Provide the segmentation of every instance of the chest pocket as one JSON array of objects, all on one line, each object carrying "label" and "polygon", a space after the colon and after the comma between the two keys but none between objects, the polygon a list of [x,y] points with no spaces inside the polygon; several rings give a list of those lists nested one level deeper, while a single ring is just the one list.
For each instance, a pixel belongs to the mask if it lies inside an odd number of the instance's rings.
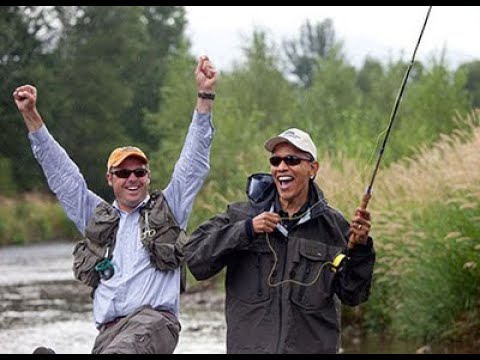
[{"label": "chest pocket", "polygon": [[229,287],[229,293],[234,297],[246,303],[251,304],[260,303],[270,299],[270,288],[268,285],[268,277],[273,265],[273,256],[270,249],[267,244],[265,238],[262,237],[255,240],[249,249],[235,255],[235,262],[233,266],[229,266],[227,272],[227,283]]},{"label": "chest pocket", "polygon": [[298,253],[299,251],[298,262],[295,268],[293,279],[303,284],[301,285],[296,284],[292,286],[291,298],[292,302],[307,310],[314,310],[319,309],[331,303],[333,296],[333,286],[334,274],[331,270],[330,264],[341,249],[340,247],[330,246],[321,242],[301,238],[299,241]]},{"label": "chest pocket", "polygon": [[142,210],[141,225],[142,230],[141,235],[141,240],[145,247],[149,250],[151,262],[160,270],[172,270],[182,265],[184,259],[183,254],[183,246],[186,240],[186,233],[180,229],[168,205],[160,194],[151,194],[154,204],[151,209],[146,209]]}]

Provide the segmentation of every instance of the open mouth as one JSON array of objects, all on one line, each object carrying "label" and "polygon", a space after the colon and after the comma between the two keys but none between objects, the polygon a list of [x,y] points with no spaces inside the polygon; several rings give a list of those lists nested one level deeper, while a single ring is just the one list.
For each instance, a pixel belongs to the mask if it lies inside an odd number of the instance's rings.
[{"label": "open mouth", "polygon": [[290,186],[294,179],[292,176],[287,176],[283,175],[277,177],[277,180],[280,186],[280,189],[283,190],[287,190]]}]

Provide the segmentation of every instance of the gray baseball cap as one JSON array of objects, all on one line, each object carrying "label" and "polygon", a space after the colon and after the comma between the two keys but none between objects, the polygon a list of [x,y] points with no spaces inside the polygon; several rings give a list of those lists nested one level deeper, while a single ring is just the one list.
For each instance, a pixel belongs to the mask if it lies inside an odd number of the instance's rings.
[{"label": "gray baseball cap", "polygon": [[314,160],[317,160],[317,149],[311,138],[309,134],[299,129],[295,128],[291,128],[286,130],[280,134],[272,138],[265,142],[264,146],[269,152],[273,152],[274,149],[278,144],[287,142],[291,144],[300,150],[311,154]]}]

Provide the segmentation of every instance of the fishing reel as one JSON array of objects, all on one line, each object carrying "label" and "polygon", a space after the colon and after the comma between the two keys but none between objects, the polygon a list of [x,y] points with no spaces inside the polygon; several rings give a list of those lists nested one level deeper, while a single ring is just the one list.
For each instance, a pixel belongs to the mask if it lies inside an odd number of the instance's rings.
[{"label": "fishing reel", "polygon": [[334,273],[338,272],[336,271],[341,271],[345,260],[346,259],[346,255],[343,253],[338,253],[332,262],[331,265],[331,271]]}]

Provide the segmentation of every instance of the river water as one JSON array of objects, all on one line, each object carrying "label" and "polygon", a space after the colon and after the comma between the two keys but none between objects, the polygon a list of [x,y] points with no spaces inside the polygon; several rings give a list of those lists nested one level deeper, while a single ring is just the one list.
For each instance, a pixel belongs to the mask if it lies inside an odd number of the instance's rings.
[{"label": "river water", "polygon": [[[58,353],[86,354],[91,352],[97,332],[93,321],[89,289],[74,279],[71,268],[73,243],[51,243],[47,244],[0,248],[0,354],[30,354],[38,346],[50,347]],[[223,294],[209,292],[187,293],[182,295],[180,321],[182,325],[179,343],[174,353],[203,354],[218,354],[225,353],[225,326],[223,308]],[[387,343],[377,340],[369,341],[349,336],[353,340],[342,349],[346,353],[415,353],[417,349],[415,345],[398,343]]]},{"label": "river water", "polygon": [[[73,243],[53,243],[38,245],[0,248],[0,354],[31,354],[36,347],[41,346],[50,347],[58,353],[90,353],[97,333],[92,316],[89,289],[74,279],[71,268]],[[194,293],[182,296],[182,310],[180,318],[182,329],[175,353],[225,353],[225,325],[223,315],[223,298],[221,294]]]}]

